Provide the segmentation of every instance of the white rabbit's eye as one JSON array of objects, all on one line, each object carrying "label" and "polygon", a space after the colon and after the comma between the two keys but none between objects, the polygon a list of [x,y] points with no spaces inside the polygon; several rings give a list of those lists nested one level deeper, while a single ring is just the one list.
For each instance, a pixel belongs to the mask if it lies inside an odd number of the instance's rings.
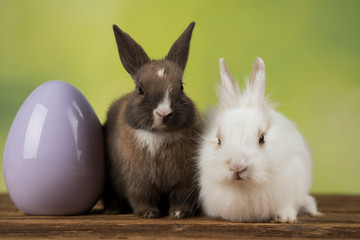
[{"label": "white rabbit's eye", "polygon": [[143,89],[139,86],[136,86],[136,88],[138,92],[138,94],[143,95],[144,93]]},{"label": "white rabbit's eye", "polygon": [[264,133],[263,135],[262,133],[259,139],[259,144],[261,144],[261,145],[265,143]]},{"label": "white rabbit's eye", "polygon": [[220,147],[222,143],[222,135],[220,129],[218,129],[218,131],[216,135],[217,145],[217,149],[220,148]]}]

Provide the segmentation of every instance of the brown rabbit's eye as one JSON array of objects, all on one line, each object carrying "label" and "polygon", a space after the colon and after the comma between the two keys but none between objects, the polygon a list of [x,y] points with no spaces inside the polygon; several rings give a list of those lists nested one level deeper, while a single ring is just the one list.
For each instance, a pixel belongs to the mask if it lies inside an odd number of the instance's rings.
[{"label": "brown rabbit's eye", "polygon": [[139,86],[136,87],[136,88],[138,92],[138,94],[143,95],[144,93],[143,89]]},{"label": "brown rabbit's eye", "polygon": [[259,144],[264,144],[265,142],[264,134],[262,134],[259,139]]},{"label": "brown rabbit's eye", "polygon": [[183,91],[184,89],[183,84],[181,82],[180,90]]}]

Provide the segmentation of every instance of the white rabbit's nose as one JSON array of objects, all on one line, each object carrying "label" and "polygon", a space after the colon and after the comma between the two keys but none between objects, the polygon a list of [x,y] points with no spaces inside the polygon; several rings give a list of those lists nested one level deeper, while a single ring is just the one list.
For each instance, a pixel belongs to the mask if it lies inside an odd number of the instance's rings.
[{"label": "white rabbit's nose", "polygon": [[247,169],[247,167],[243,165],[239,164],[234,164],[230,166],[230,171],[232,171],[238,173],[242,173],[246,171]]}]

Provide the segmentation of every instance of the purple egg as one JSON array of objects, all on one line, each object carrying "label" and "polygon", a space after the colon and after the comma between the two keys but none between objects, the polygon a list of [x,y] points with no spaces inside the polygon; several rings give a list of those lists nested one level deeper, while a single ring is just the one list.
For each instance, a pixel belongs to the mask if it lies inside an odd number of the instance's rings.
[{"label": "purple egg", "polygon": [[43,84],[33,91],[23,104],[15,117],[8,135],[4,151],[3,166],[5,181],[10,197],[18,208],[26,214],[35,215],[71,215],[85,213],[93,207],[101,196],[104,186],[105,177],[103,139],[102,127],[94,111],[86,99],[74,86],[62,81],[51,81]]}]

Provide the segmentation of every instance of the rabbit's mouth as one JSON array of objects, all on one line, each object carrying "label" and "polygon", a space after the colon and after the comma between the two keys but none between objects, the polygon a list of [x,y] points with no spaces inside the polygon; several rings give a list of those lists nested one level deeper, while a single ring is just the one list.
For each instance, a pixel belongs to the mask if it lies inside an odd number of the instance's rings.
[{"label": "rabbit's mouth", "polygon": [[247,176],[247,174],[245,173],[234,173],[233,175],[233,179],[236,181],[241,181],[246,180]]},{"label": "rabbit's mouth", "polygon": [[154,130],[166,130],[168,127],[165,122],[161,122],[161,123],[153,127]]},{"label": "rabbit's mouth", "polygon": [[160,117],[155,117],[152,125],[152,129],[155,130],[167,130],[169,128],[167,123],[165,119],[166,118]]},{"label": "rabbit's mouth", "polygon": [[243,180],[243,176],[242,178],[241,174],[238,173],[234,173],[233,176],[234,179],[237,180]]},{"label": "rabbit's mouth", "polygon": [[233,170],[235,169],[230,168],[230,171],[234,172],[232,173],[232,177],[233,179],[238,181],[245,180],[249,177],[248,176],[247,168],[242,169],[238,170]]}]

